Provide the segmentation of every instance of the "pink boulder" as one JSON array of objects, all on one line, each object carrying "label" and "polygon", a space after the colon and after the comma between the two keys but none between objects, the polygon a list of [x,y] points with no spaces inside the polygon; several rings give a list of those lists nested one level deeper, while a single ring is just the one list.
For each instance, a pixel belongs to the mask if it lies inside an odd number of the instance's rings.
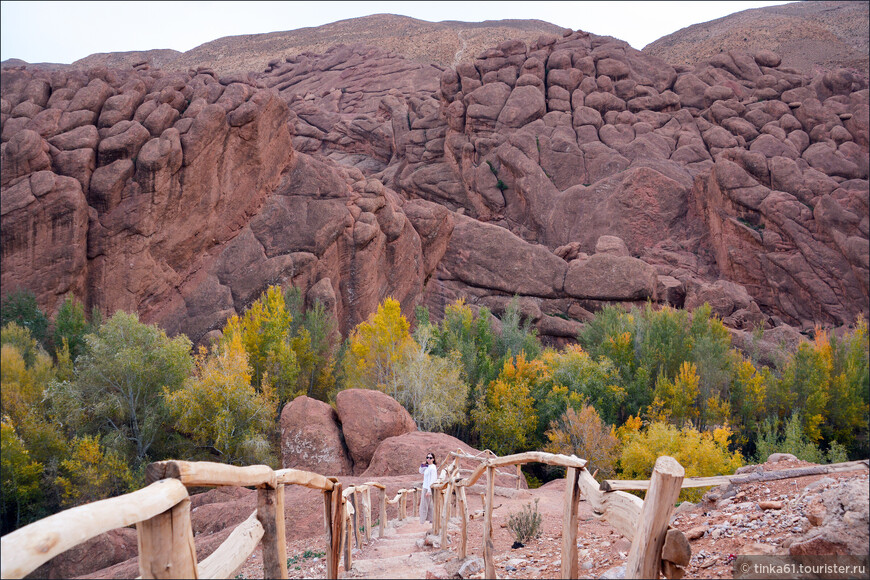
[{"label": "pink boulder", "polygon": [[362,473],[368,466],[378,446],[387,438],[405,434],[416,430],[416,425],[412,417],[397,401],[385,394],[375,390],[357,389],[348,389],[338,393],[336,397],[336,408],[346,444],[353,462],[354,474]]},{"label": "pink boulder", "polygon": [[280,421],[282,463],[283,467],[305,470],[327,475],[342,475],[351,474],[353,470],[351,460],[343,443],[336,411],[327,403],[301,395],[283,407]]}]

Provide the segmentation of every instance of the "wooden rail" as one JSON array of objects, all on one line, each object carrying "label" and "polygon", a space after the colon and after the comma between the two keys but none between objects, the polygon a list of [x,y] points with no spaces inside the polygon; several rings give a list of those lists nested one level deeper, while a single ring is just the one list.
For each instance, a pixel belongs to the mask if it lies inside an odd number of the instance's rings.
[{"label": "wooden rail", "polygon": [[[698,477],[684,478],[681,488],[711,487],[726,484],[742,484],[793,478],[821,474],[849,471],[862,467],[868,468],[868,459],[826,465],[789,469],[771,472],[755,473],[706,477]],[[647,490],[650,486],[650,480],[604,480],[600,485],[601,491],[634,490]]]},{"label": "wooden rail", "polygon": [[[2,537],[2,578],[21,578],[58,554],[111,529],[137,524],[140,572],[143,578],[226,578],[236,575],[257,545],[262,545],[265,578],[287,578],[283,486],[298,485],[323,491],[326,547],[326,578],[337,578],[343,549],[345,570],[352,569],[352,549],[372,541],[372,509],[378,510],[379,537],[386,537],[387,503],[396,505],[400,521],[414,516],[421,488],[400,488],[392,499],[387,497],[385,485],[373,481],[344,488],[338,479],[295,469],[272,470],[265,466],[238,467],[206,462],[163,461],[148,465],[146,472],[147,487],[125,495],[65,510]],[[577,543],[578,507],[581,496],[586,499],[596,515],[610,523],[631,542],[625,578],[659,577],[680,578],[692,554],[683,533],[667,525],[679,490],[686,485],[683,468],[669,456],[658,458],[650,481],[641,482],[647,490],[646,500],[615,489],[621,482],[610,480],[600,485],[585,468],[586,461],[575,456],[530,452],[501,457],[479,457],[459,451],[450,454],[433,485],[433,533],[440,534],[442,548],[449,543],[448,525],[454,513],[460,521],[458,555],[463,560],[467,554],[467,523],[469,518],[466,489],[486,474],[486,492],[482,494],[484,523],[483,546],[485,577],[495,577],[492,515],[496,475],[513,475],[496,472],[498,467],[514,465],[518,467],[526,463],[539,462],[566,468],[561,559],[562,578],[573,578],[578,576]],[[190,503],[187,486],[250,486],[258,488],[257,507],[207,559],[197,563],[190,520]],[[868,465],[866,460],[821,467],[832,471],[842,471]],[[723,479],[733,482],[760,474],[688,479],[709,481]],[[472,470],[460,468],[461,460],[474,460],[478,465]],[[371,490],[379,491],[377,508],[372,505]]]},{"label": "wooden rail", "polygon": [[[0,539],[0,578],[22,578],[58,554],[110,530],[135,524],[137,529],[141,578],[229,578],[234,576],[257,546],[262,545],[265,578],[287,578],[287,566],[283,491],[285,485],[299,485],[323,491],[325,502],[325,526],[327,545],[327,578],[337,578],[342,535],[341,482],[315,473],[289,469],[274,471],[267,466],[240,467],[208,462],[163,461],[150,464],[146,469],[146,487],[135,492],[69,509],[16,530]],[[243,522],[239,524],[215,552],[197,564],[190,517],[190,501],[187,488],[193,486],[252,486],[257,488],[257,509]]]}]

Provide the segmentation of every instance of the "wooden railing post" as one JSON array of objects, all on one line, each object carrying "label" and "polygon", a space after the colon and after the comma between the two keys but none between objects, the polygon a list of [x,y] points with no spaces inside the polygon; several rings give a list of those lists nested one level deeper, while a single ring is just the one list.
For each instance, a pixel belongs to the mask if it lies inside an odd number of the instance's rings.
[{"label": "wooden railing post", "polygon": [[379,522],[379,538],[384,538],[386,535],[387,511],[386,510],[386,496],[387,492],[385,487],[380,490],[380,499]]},{"label": "wooden railing post", "polygon": [[487,482],[487,490],[484,511],[484,545],[483,549],[484,559],[484,578],[496,578],[496,574],[494,562],[494,552],[492,522],[492,517],[494,493],[495,467],[490,466],[486,466]]},{"label": "wooden railing post", "polygon": [[464,560],[467,555],[467,533],[468,511],[466,495],[465,490],[465,486],[458,486],[458,499],[459,505],[458,509],[460,518],[460,539],[459,556],[460,560]]},{"label": "wooden railing post", "polygon": [[198,573],[195,548],[190,517],[190,499],[186,498],[168,510],[147,520],[137,523],[140,575],[144,578],[198,578]]},{"label": "wooden railing post", "polygon": [[365,528],[365,539],[367,544],[371,542],[371,529],[372,523],[371,510],[370,487],[367,486],[362,494],[361,500],[363,509],[363,516]]},{"label": "wooden railing post", "polygon": [[351,518],[353,529],[353,536],[356,548],[360,548],[361,546],[359,534],[359,510],[355,500],[357,492],[355,488],[353,493],[348,496],[348,500],[353,508]]},{"label": "wooden railing post", "polygon": [[450,513],[450,498],[452,484],[448,484],[444,489],[439,491],[439,493],[443,493],[445,497],[443,504],[443,512],[441,522],[440,539],[442,548],[446,549],[447,543],[447,536]]},{"label": "wooden railing post", "polygon": [[327,547],[326,577],[330,579],[337,579],[339,563],[341,554],[344,519],[342,501],[342,483],[334,482],[333,490],[324,492]]},{"label": "wooden railing post", "polygon": [[680,491],[685,472],[682,466],[670,456],[661,456],[656,461],[649,487],[642,509],[630,550],[626,567],[625,578],[659,578],[661,567],[661,554],[671,514]]},{"label": "wooden railing post", "polygon": [[349,502],[348,498],[344,498],[343,515],[343,534],[342,532],[344,551],[344,567],[346,572],[350,571],[352,566],[352,550],[353,534],[350,528],[353,524],[347,509],[347,505]]},{"label": "wooden railing post", "polygon": [[413,490],[413,504],[411,510],[411,515],[415,517],[415,515],[419,517],[419,503],[420,499],[418,496],[418,488],[414,487]]},{"label": "wooden railing post", "polygon": [[564,497],[564,504],[562,539],[561,570],[563,579],[577,578],[579,573],[577,543],[580,491],[578,484],[578,468],[567,467]]},{"label": "wooden railing post", "polygon": [[517,464],[516,467],[517,482],[517,486],[516,489],[521,489],[521,483],[523,476],[521,470],[521,464]]},{"label": "wooden railing post", "polygon": [[279,578],[284,579],[288,577],[286,557],[286,536],[284,518],[284,501],[283,484],[278,484],[274,488],[268,485],[258,488],[257,517],[264,529],[264,534],[262,540],[262,547],[264,574],[266,578]]},{"label": "wooden railing post", "polygon": [[433,534],[440,534],[441,514],[441,508],[442,510],[441,501],[442,497],[439,490],[430,488],[431,492],[432,509],[433,515],[432,521],[433,525]]}]

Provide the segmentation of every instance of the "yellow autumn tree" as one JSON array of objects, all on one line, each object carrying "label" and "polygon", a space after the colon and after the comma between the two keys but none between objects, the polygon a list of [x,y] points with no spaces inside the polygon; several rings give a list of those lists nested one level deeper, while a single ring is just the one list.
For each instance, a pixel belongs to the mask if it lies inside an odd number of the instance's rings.
[{"label": "yellow autumn tree", "polygon": [[183,388],[173,392],[165,391],[164,396],[176,422],[176,429],[189,435],[197,445],[226,463],[237,464],[271,463],[272,459],[267,434],[273,429],[277,402],[275,393],[268,380],[264,380],[259,391],[251,385],[251,371],[240,334],[230,334],[229,340],[214,348],[210,357],[198,357],[196,375],[185,382]]},{"label": "yellow autumn tree", "polygon": [[537,426],[537,417],[531,392],[535,383],[545,370],[543,364],[538,360],[527,361],[522,351],[518,357],[506,361],[497,379],[489,384],[482,399],[474,409],[473,417],[479,429],[482,445],[499,455],[506,455],[521,451],[527,450]]},{"label": "yellow autumn tree", "polygon": [[65,507],[70,507],[127,493],[133,485],[133,476],[124,458],[113,450],[102,447],[99,437],[84,436],[74,440],[71,445],[70,457],[60,462],[59,474],[55,481],[62,494],[61,504]]},{"label": "yellow autumn tree", "polygon": [[[732,474],[739,467],[743,465],[743,456],[738,452],[731,453],[728,448],[732,431],[727,426],[710,431],[701,432],[691,427],[680,428],[664,422],[654,422],[646,428],[627,432],[620,459],[621,479],[650,479],[656,459],[664,454],[673,457],[685,468],[685,477],[711,476]],[[682,490],[680,498],[689,501],[697,501],[706,490],[701,488]]]},{"label": "yellow autumn tree", "polygon": [[410,325],[402,313],[398,300],[388,297],[378,307],[376,312],[354,328],[349,338],[349,347],[344,360],[346,381],[345,388],[377,389],[385,392],[390,384],[395,384],[396,367],[406,354],[415,344],[409,332]]},{"label": "yellow autumn tree", "polygon": [[660,374],[656,382],[653,402],[650,406],[649,413],[653,421],[667,421],[675,425],[682,425],[693,422],[698,416],[698,410],[695,403],[699,395],[699,379],[695,363],[683,362],[680,367],[676,377],[671,382],[664,374]]},{"label": "yellow autumn tree", "polygon": [[222,343],[226,346],[233,341],[236,335],[240,338],[246,352],[251,369],[251,378],[254,385],[262,390],[265,386],[267,376],[275,390],[280,404],[292,399],[297,393],[297,377],[299,370],[296,355],[292,347],[291,325],[292,317],[286,307],[284,295],[278,286],[270,286],[263,295],[252,304],[241,317],[236,315],[229,318],[224,329]]}]

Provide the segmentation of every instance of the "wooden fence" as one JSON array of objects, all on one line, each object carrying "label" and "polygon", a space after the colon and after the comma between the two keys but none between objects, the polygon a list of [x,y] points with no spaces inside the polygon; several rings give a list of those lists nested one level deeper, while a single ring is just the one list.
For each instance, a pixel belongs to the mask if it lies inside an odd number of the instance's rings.
[{"label": "wooden fence", "polygon": [[[604,492],[585,468],[586,461],[577,457],[537,452],[529,452],[501,457],[470,456],[460,450],[449,455],[455,459],[440,470],[438,480],[433,484],[434,514],[433,532],[440,535],[442,548],[447,546],[447,530],[453,508],[459,520],[458,558],[463,559],[467,556],[467,523],[470,518],[467,505],[466,489],[477,482],[485,472],[487,477],[483,511],[484,523],[483,539],[484,573],[486,578],[495,578],[492,517],[496,467],[516,465],[518,477],[520,465],[534,462],[563,467],[567,469],[562,527],[561,569],[563,578],[575,578],[579,575],[577,540],[580,493],[584,495],[596,513],[611,524],[632,542],[626,569],[626,578],[657,578],[660,571],[668,578],[680,578],[691,556],[688,542],[680,531],[669,528],[669,520],[684,477],[684,469],[671,457],[660,457],[656,463],[646,501],[624,492]],[[460,459],[470,459],[479,463],[467,477],[461,477]]]},{"label": "wooden fence", "polygon": [[[148,465],[145,489],[70,509],[18,529],[0,539],[0,578],[21,578],[62,552],[110,530],[136,524],[138,536],[140,574],[144,578],[229,578],[235,575],[259,543],[262,547],[265,578],[287,578],[283,486],[298,485],[323,491],[327,578],[337,578],[342,549],[346,571],[352,568],[352,549],[370,541],[373,527],[371,489],[379,490],[378,523],[380,537],[386,536],[387,504],[396,504],[400,521],[415,515],[421,488],[400,489],[391,500],[386,497],[386,486],[375,481],[343,489],[340,480],[305,471],[290,469],[274,471],[266,466],[239,467],[207,462],[164,461]],[[868,460],[769,473],[684,479],[684,470],[672,457],[659,457],[650,480],[597,482],[585,468],[586,461],[576,457],[531,451],[499,458],[491,454],[473,456],[457,450],[442,466],[433,487],[433,533],[440,534],[441,546],[447,548],[449,522],[454,512],[460,520],[458,558],[467,557],[467,523],[473,516],[468,513],[466,490],[485,474],[483,552],[486,578],[495,578],[492,517],[496,475],[514,475],[497,472],[497,467],[517,466],[517,479],[522,465],[533,461],[567,468],[562,527],[562,578],[576,578],[579,574],[577,552],[578,508],[581,493],[597,516],[605,520],[631,541],[625,578],[657,578],[660,572],[668,578],[680,578],[691,557],[690,545],[681,532],[668,526],[680,488],[757,481],[849,470],[868,465]],[[208,557],[197,563],[190,516],[188,486],[252,486],[258,490],[257,509]],[[647,489],[646,500],[617,489]],[[475,461],[475,469],[461,469],[460,460]]]}]

